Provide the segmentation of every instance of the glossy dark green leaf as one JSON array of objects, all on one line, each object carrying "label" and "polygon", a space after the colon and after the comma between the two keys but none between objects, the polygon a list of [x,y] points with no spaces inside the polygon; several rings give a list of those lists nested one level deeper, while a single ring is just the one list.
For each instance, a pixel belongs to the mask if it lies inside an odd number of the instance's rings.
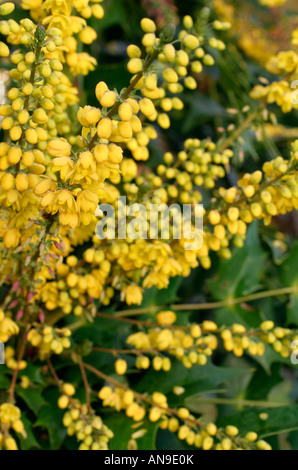
[{"label": "glossy dark green leaf", "polygon": [[[243,434],[249,431],[254,431],[258,433],[260,438],[265,438],[271,435],[298,429],[298,405],[293,405],[291,406],[286,406],[274,408],[270,408],[248,409],[242,412],[228,416],[221,420],[219,424],[221,427],[232,423],[240,429]],[[266,413],[269,419],[263,420],[260,417],[260,413]]]},{"label": "glossy dark green leaf", "polygon": [[243,248],[236,250],[228,261],[222,261],[220,265],[214,280],[209,282],[209,287],[215,299],[222,300],[237,297],[244,296],[256,291],[262,286],[260,279],[261,274],[264,268],[264,261],[267,255],[261,247],[258,235],[257,224],[253,223],[248,230],[247,237]]},{"label": "glossy dark green leaf", "polygon": [[41,388],[36,386],[34,387],[31,386],[26,389],[22,389],[21,387],[18,387],[17,393],[19,397],[21,397],[25,402],[28,407],[37,415],[42,407],[47,404],[46,400],[43,398],[42,394],[42,390]]},{"label": "glossy dark green leaf", "polygon": [[37,428],[41,428],[41,432],[45,432],[49,437],[50,446],[51,450],[58,450],[61,446],[66,435],[66,429],[62,423],[63,416],[65,412],[64,410],[60,410],[57,406],[53,407],[49,405],[43,407],[39,413],[38,418],[34,425],[34,429]]}]

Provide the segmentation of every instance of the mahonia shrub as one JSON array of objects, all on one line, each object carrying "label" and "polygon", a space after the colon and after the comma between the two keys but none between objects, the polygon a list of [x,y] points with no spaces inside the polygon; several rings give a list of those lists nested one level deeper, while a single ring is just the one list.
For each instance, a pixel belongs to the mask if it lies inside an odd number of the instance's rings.
[{"label": "mahonia shrub", "polygon": [[[297,275],[298,247],[284,221],[298,206],[298,134],[294,124],[298,105],[292,85],[298,78],[298,30],[293,27],[287,40],[277,41],[255,30],[248,11],[244,27],[235,1],[196,2],[190,13],[174,2],[161,2],[159,9],[151,2],[136,3],[125,55],[109,46],[109,14],[114,11],[113,23],[129,25],[131,11],[125,14],[125,2],[93,0],[22,0],[16,11],[13,2],[0,4],[0,52],[5,92],[1,105],[0,182],[1,219],[0,224],[1,295],[0,340],[4,347],[4,363],[0,367],[0,448],[5,449],[199,449],[208,450],[269,449],[279,447],[278,435],[290,429],[289,443],[297,444],[297,388],[289,398],[289,387],[293,385],[298,342]],[[146,238],[116,238],[107,230],[104,240],[96,235],[98,224],[103,222],[99,204],[110,204],[117,214],[129,215],[133,204],[169,204],[191,204],[194,213],[202,203],[203,235],[202,245],[187,250],[187,236],[165,238],[162,223]],[[257,12],[266,16],[274,9],[285,8],[286,0],[260,0]],[[128,198],[126,210],[119,202],[119,195]],[[146,229],[150,222],[145,218],[141,225]]]}]

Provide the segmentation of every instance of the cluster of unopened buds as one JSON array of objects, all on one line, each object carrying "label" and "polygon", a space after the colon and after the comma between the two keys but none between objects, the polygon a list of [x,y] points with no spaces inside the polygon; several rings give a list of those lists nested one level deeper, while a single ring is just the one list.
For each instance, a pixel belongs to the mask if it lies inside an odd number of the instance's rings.
[{"label": "cluster of unopened buds", "polygon": [[17,407],[12,404],[8,403],[2,403],[0,406],[0,449],[11,450],[17,450],[17,444],[15,439],[11,433],[13,431],[18,434],[21,434],[24,438],[26,435],[23,423],[21,420],[21,410]]},{"label": "cluster of unopened buds", "polygon": [[39,348],[39,353],[42,358],[47,357],[51,353],[60,354],[66,349],[70,348],[71,344],[70,337],[72,332],[67,328],[59,328],[48,326],[44,326],[41,328],[33,328],[29,331],[27,336],[28,342],[32,344],[32,346]]},{"label": "cluster of unopened buds", "polygon": [[79,450],[107,450],[109,441],[113,436],[113,432],[108,427],[103,424],[102,419],[98,416],[96,416],[94,411],[89,409],[86,404],[81,404],[78,399],[72,398],[75,393],[75,389],[73,385],[69,383],[63,383],[62,390],[63,394],[59,397],[58,402],[59,408],[64,409],[68,408],[68,411],[64,415],[63,420],[63,424],[67,429],[67,434],[71,436],[75,435],[80,443]]},{"label": "cluster of unopened buds", "polygon": [[[137,422],[142,421],[148,412],[148,419],[152,422],[159,422],[160,429],[168,429],[169,431],[177,434],[178,439],[185,440],[188,445],[207,450],[257,449],[262,450],[270,450],[271,446],[266,441],[259,439],[257,433],[253,432],[248,432],[244,437],[240,437],[238,428],[232,425],[228,425],[223,429],[218,427],[213,423],[204,423],[197,420],[190,412],[187,408],[183,407],[176,409],[169,409],[167,401],[167,397],[163,394],[159,392],[154,392],[151,396],[145,395],[141,395],[129,389],[108,386],[106,385],[99,391],[98,395],[102,402],[103,406],[113,407],[117,411],[125,410],[126,415]],[[138,445],[135,441],[135,449]]]},{"label": "cluster of unopened buds", "polygon": [[[128,304],[141,304],[144,290],[151,287],[167,288],[172,277],[179,276],[187,277],[194,267],[211,268],[211,251],[226,259],[231,257],[231,243],[238,247],[243,246],[248,225],[255,220],[263,220],[267,226],[273,217],[298,208],[298,181],[297,177],[298,141],[294,143],[290,160],[279,157],[263,164],[262,170],[244,174],[233,188],[222,187],[218,180],[225,177],[232,157],[231,140],[216,143],[209,139],[188,138],[179,152],[166,151],[160,164],[153,168],[142,165],[150,158],[149,144],[171,125],[171,115],[184,109],[182,92],[196,89],[202,69],[216,63],[209,50],[223,51],[226,44],[218,37],[231,26],[227,21],[209,21],[210,10],[203,7],[195,21],[189,16],[184,16],[182,27],[177,34],[174,26],[169,25],[159,33],[153,19],[141,19],[142,45],[129,44],[127,70],[132,76],[127,87],[117,91],[100,79],[95,88],[96,106],[78,106],[78,89],[73,85],[75,76],[94,70],[96,62],[79,43],[90,45],[96,38],[96,31],[85,21],[93,16],[99,20],[104,14],[100,0],[80,1],[22,0],[22,8],[30,11],[31,18],[1,20],[0,32],[8,44],[0,41],[0,57],[10,65],[9,78],[11,83],[5,103],[0,106],[1,126],[6,140],[0,143],[0,196],[1,212],[0,231],[1,285],[11,289],[0,310],[0,342],[17,341],[5,347],[5,362],[12,375],[10,402],[0,405],[0,448],[17,449],[17,442],[11,433],[25,434],[19,408],[14,405],[15,386],[25,389],[32,385],[30,374],[17,377],[27,366],[26,354],[29,350],[34,361],[47,362],[47,367],[61,392],[57,406],[65,411],[63,422],[69,436],[76,436],[82,450],[106,450],[113,433],[91,407],[89,385],[83,371],[86,399],[84,405],[75,397],[75,385],[60,382],[51,364],[51,355],[59,355],[76,363],[72,331],[99,315],[98,305],[109,305],[115,295]],[[156,323],[139,321],[142,329],[132,329],[126,339],[127,350],[101,349],[115,355],[114,372],[121,377],[129,372],[125,354],[134,355],[136,372],[141,374],[152,365],[155,371],[169,372],[175,359],[187,368],[205,365],[219,346],[239,357],[245,354],[262,356],[268,344],[285,359],[291,355],[291,346],[298,338],[296,330],[277,326],[269,319],[253,330],[237,323],[221,326],[210,320],[180,325],[173,310],[162,310],[156,316]],[[139,426],[146,418],[177,435],[189,445],[204,449],[270,449],[269,445],[253,431],[240,438],[238,429],[231,425],[222,429],[211,423],[199,422],[186,407],[171,409],[166,396],[158,391],[143,395],[97,371],[104,384],[97,394],[103,405],[123,412]],[[99,203],[110,203],[118,214],[130,215],[117,199],[123,192],[130,203],[142,203],[147,208],[152,204],[191,204],[193,215],[207,190],[213,190],[203,211],[204,239],[200,248],[185,251],[186,238],[163,237],[163,224],[145,238],[99,239],[95,228],[103,214],[98,208]],[[274,102],[286,113],[294,107],[286,77],[296,78],[298,57],[294,51],[280,53],[267,64],[268,71],[282,76],[281,82],[263,83],[252,90],[251,97],[261,100],[261,107]],[[0,15],[11,15],[15,6],[8,2],[0,5]],[[131,445],[135,447],[143,429],[131,434]],[[260,0],[264,4],[282,3],[284,0]],[[148,227],[149,218],[146,214],[143,227]],[[71,324],[72,314],[76,317],[77,323]],[[62,323],[67,314],[69,323]]]},{"label": "cluster of unopened buds", "polygon": [[[277,326],[270,320],[263,321],[258,328],[252,330],[239,323],[235,323],[230,326],[218,327],[213,321],[207,320],[201,323],[182,327],[173,324],[176,319],[176,314],[172,311],[161,311],[156,315],[157,323],[156,327],[148,328],[147,332],[139,331],[128,336],[126,340],[127,345],[133,348],[126,351],[127,354],[136,354],[136,360],[135,365],[137,369],[149,369],[152,357],[152,368],[157,371],[169,371],[171,367],[171,356],[182,362],[185,367],[189,368],[195,365],[205,366],[208,359],[220,345],[218,340],[220,337],[225,350],[240,358],[245,353],[255,356],[263,356],[265,352],[265,346],[270,345],[284,358],[291,357],[293,343],[298,340],[298,332],[294,330]],[[126,359],[120,358],[115,361],[115,370],[117,374],[122,375],[127,371]]]}]

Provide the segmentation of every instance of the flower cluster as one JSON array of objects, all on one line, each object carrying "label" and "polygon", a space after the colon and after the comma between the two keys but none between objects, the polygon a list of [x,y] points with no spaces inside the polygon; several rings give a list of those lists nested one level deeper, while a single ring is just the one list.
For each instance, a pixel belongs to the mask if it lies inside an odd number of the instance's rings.
[{"label": "flower cluster", "polygon": [[[224,450],[251,449],[270,450],[271,446],[264,440],[258,439],[258,435],[254,432],[249,432],[243,437],[239,437],[239,432],[238,428],[232,425],[228,425],[223,429],[218,427],[213,423],[206,423],[198,421],[190,412],[187,408],[183,407],[176,409],[169,409],[166,396],[159,392],[155,392],[149,397],[143,397],[129,389],[121,388],[112,388],[108,386],[104,386],[99,392],[99,397],[103,402],[103,406],[113,407],[118,411],[124,409],[127,416],[138,422],[142,420],[147,413],[150,421],[155,422],[160,421],[160,429],[166,429],[177,434],[178,439],[185,441],[188,445],[205,450]],[[147,403],[147,407],[137,403],[142,400]],[[135,439],[135,448],[137,448],[137,443]]]},{"label": "flower cluster", "polygon": [[[230,126],[228,139],[188,137],[180,150],[162,150],[163,160],[150,164],[151,144],[170,128],[172,115],[184,109],[184,92],[196,89],[206,68],[214,65],[215,59],[225,48],[225,32],[231,27],[228,18],[214,20],[209,8],[203,8],[196,18],[186,15],[179,28],[169,25],[160,32],[152,18],[143,18],[140,23],[142,33],[141,46],[129,43],[127,69],[132,76],[127,87],[117,91],[98,76],[93,106],[80,101],[76,76],[94,70],[97,61],[82,50],[80,42],[89,46],[97,37],[96,31],[85,21],[92,17],[100,20],[104,15],[100,0],[86,0],[22,0],[22,8],[30,12],[31,18],[1,20],[0,32],[7,42],[0,42],[0,55],[9,69],[10,86],[0,111],[3,140],[0,144],[0,268],[1,278],[0,341],[6,344],[5,361],[11,380],[9,402],[0,405],[0,448],[17,449],[17,442],[10,431],[25,435],[20,410],[15,404],[19,390],[29,392],[35,381],[59,388],[58,408],[66,410],[62,421],[69,437],[76,437],[80,449],[105,450],[114,434],[91,407],[91,402],[123,413],[141,426],[145,418],[176,434],[189,445],[204,449],[269,449],[270,445],[251,432],[243,437],[235,425],[219,428],[213,423],[202,422],[185,407],[171,408],[169,398],[157,390],[151,395],[134,392],[125,379],[117,381],[114,376],[128,376],[131,366],[136,374],[162,371],[170,374],[174,363],[180,362],[186,368],[207,366],[218,349],[237,356],[262,356],[269,344],[285,360],[291,355],[292,343],[297,341],[297,331],[265,320],[254,330],[234,321],[220,327],[210,319],[200,322],[180,321],[174,307],[159,309],[154,319],[136,320],[125,317],[136,311],[122,312],[124,319],[101,311],[102,307],[117,302],[140,306],[145,291],[152,287],[166,289],[175,276],[188,277],[197,265],[209,270],[216,255],[229,260],[235,247],[243,247],[248,227],[256,219],[270,226],[273,217],[298,209],[298,140],[293,143],[291,157],[279,156],[263,164],[260,170],[243,173],[234,185],[227,178],[234,153],[233,144],[244,129],[254,127],[254,117],[269,104],[277,104],[285,113],[295,109],[288,80],[297,77],[298,57],[294,51],[279,52],[267,61],[267,70],[282,80],[255,86],[250,96],[261,101],[260,109],[252,112],[238,130]],[[148,237],[117,239],[107,230],[105,239],[97,238],[96,228],[103,214],[98,207],[99,203],[112,205],[117,216],[125,214],[129,224],[132,205],[177,204],[169,219],[172,223],[183,204],[190,204],[192,219],[187,228],[192,231],[198,210],[203,220],[203,239],[201,246],[188,250],[186,233],[177,238],[172,227],[167,238],[162,220],[151,232],[148,213],[140,220],[139,233],[148,232]],[[126,322],[132,328],[123,331],[112,349],[75,336],[81,326],[91,326],[96,317]],[[66,361],[79,368],[86,395],[86,402],[73,397],[76,392],[74,384],[60,382],[52,361],[63,369]],[[83,361],[94,351],[112,354],[114,358],[109,376]],[[93,373],[99,380],[98,402],[86,374]],[[11,15],[15,6],[9,2],[0,5],[0,15]],[[131,446],[135,447],[144,430],[140,429],[131,435]],[[118,195],[126,196],[129,204],[125,209]],[[262,5],[273,6],[282,2],[264,1]],[[37,363],[43,377],[33,371]],[[115,349],[122,341],[127,349]],[[297,42],[297,30],[293,35],[293,45]],[[196,206],[203,201],[204,208]]]},{"label": "flower cluster", "polygon": [[23,423],[20,418],[21,418],[21,410],[17,407],[9,403],[2,403],[0,406],[0,449],[11,450],[17,450],[17,444],[12,434],[11,436],[11,431],[13,431],[24,436],[26,436]]}]

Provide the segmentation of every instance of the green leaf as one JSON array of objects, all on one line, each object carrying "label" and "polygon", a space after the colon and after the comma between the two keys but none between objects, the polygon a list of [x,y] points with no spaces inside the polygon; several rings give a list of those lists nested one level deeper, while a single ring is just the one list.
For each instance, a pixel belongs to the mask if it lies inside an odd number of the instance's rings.
[{"label": "green leaf", "polygon": [[109,443],[109,450],[127,450],[129,441],[134,433],[141,430],[146,431],[143,436],[136,438],[138,450],[155,450],[156,433],[158,428],[158,423],[152,423],[146,418],[142,423],[142,425],[135,428],[136,423],[130,418],[123,413],[113,413],[103,419],[105,425],[106,425],[114,432],[114,436]]},{"label": "green leaf", "polygon": [[184,101],[187,105],[187,111],[184,115],[182,126],[182,133],[188,133],[197,128],[199,124],[201,124],[209,117],[224,117],[227,115],[226,111],[219,103],[208,96],[198,93],[195,95],[186,94],[184,97]]},{"label": "green leaf", "polygon": [[194,366],[190,369],[185,368],[179,361],[172,361],[172,366],[171,371],[167,373],[154,371],[155,370],[147,370],[141,379],[132,387],[141,392],[147,391],[148,393],[152,393],[157,390],[167,395],[172,390],[174,386],[179,385],[185,388],[185,392],[182,397],[183,399],[192,394],[213,389],[217,386],[237,376],[240,376],[247,373],[247,369],[229,368],[215,366],[209,359],[205,366]]},{"label": "green leaf", "polygon": [[232,257],[228,261],[223,261],[220,265],[215,279],[209,282],[209,286],[214,298],[221,300],[243,296],[258,290],[261,286],[260,280],[260,276],[264,268],[264,262],[267,256],[263,249],[261,248],[257,229],[257,224],[253,222],[248,231],[244,247],[235,251]]},{"label": "green leaf", "polygon": [[34,427],[40,427],[46,430],[49,436],[50,445],[52,450],[59,450],[66,436],[66,428],[63,426],[62,421],[65,411],[60,409],[49,406],[44,406],[41,410],[38,416],[38,419],[34,425]]},{"label": "green leaf", "polygon": [[5,370],[7,370],[4,364],[0,364],[0,388],[7,389],[9,386],[10,382],[8,378],[5,374]]},{"label": "green leaf", "polygon": [[19,387],[17,391],[18,396],[23,399],[29,408],[33,411],[36,416],[39,412],[42,407],[46,404],[47,404],[46,400],[43,398],[42,393],[42,389],[39,387],[28,387],[27,389],[23,389]]},{"label": "green leaf", "polygon": [[45,381],[43,376],[42,375],[42,370],[41,366],[37,366],[32,364],[28,364],[23,374],[21,374],[27,376],[30,380],[32,382],[35,384],[45,385],[46,382]]},{"label": "green leaf", "polygon": [[293,247],[286,260],[282,263],[281,268],[281,279],[285,286],[290,287],[288,286],[293,286],[298,285],[298,272],[297,268],[298,262],[298,242],[296,242]]},{"label": "green leaf", "polygon": [[108,10],[106,11],[104,17],[99,21],[94,18],[93,21],[93,26],[97,29],[101,31],[109,27],[116,25],[123,25],[127,24],[127,10],[122,3],[117,0],[112,0],[109,4]]},{"label": "green leaf", "polygon": [[[235,425],[243,434],[249,431],[254,431],[258,433],[259,437],[264,438],[268,436],[281,433],[290,430],[298,429],[298,405],[294,405],[290,406],[286,406],[273,408],[248,409],[244,411],[224,418],[219,422],[219,426],[225,426],[229,424]],[[268,419],[264,421],[259,418],[260,413],[268,413]]]},{"label": "green leaf", "polygon": [[265,345],[265,351],[263,355],[261,356],[250,356],[263,367],[269,376],[271,373],[271,367],[273,363],[282,363],[291,366],[291,359],[289,358],[285,358],[283,357],[279,354],[269,345]]},{"label": "green leaf", "polygon": [[248,309],[243,308],[241,305],[235,305],[231,307],[225,307],[215,310],[215,321],[219,326],[226,325],[226,326],[231,325],[234,323],[239,323],[243,324],[247,328],[254,328],[259,327],[262,320],[259,312],[255,309],[251,310],[250,308]]},{"label": "green leaf", "polygon": [[182,278],[178,276],[170,279],[169,285],[167,289],[158,289],[157,287],[153,287],[149,289],[145,290],[143,298],[142,307],[152,306],[157,305],[162,305],[168,303],[174,303],[177,299],[177,292],[182,282]]},{"label": "green leaf", "polygon": [[20,435],[18,435],[20,443],[20,447],[22,450],[26,450],[34,448],[40,448],[40,446],[38,442],[37,441],[32,429],[32,424],[31,422],[26,415],[26,414],[22,413],[22,418],[21,418],[25,428],[26,436],[25,438]]},{"label": "green leaf", "polygon": [[258,369],[253,376],[246,390],[245,395],[248,399],[257,400],[265,400],[267,397],[271,389],[283,380],[280,373],[281,367],[279,364],[274,364],[271,368],[270,375],[262,368],[258,368]]},{"label": "green leaf", "polygon": [[292,325],[292,324],[298,326],[298,294],[294,294],[290,295],[290,300],[286,307],[286,312],[287,324]]},{"label": "green leaf", "polygon": [[[297,286],[298,288],[298,272],[297,268],[298,264],[298,242],[296,242],[293,247],[287,258],[281,266],[281,279],[286,287]],[[287,323],[289,324],[298,325],[298,293],[290,295],[290,301],[286,308],[287,314]]]},{"label": "green leaf", "polygon": [[171,432],[167,430],[158,429],[157,433],[156,442],[156,449],[159,450],[173,450],[177,451],[187,450],[191,450],[192,448],[184,441],[179,440],[176,433]]}]

